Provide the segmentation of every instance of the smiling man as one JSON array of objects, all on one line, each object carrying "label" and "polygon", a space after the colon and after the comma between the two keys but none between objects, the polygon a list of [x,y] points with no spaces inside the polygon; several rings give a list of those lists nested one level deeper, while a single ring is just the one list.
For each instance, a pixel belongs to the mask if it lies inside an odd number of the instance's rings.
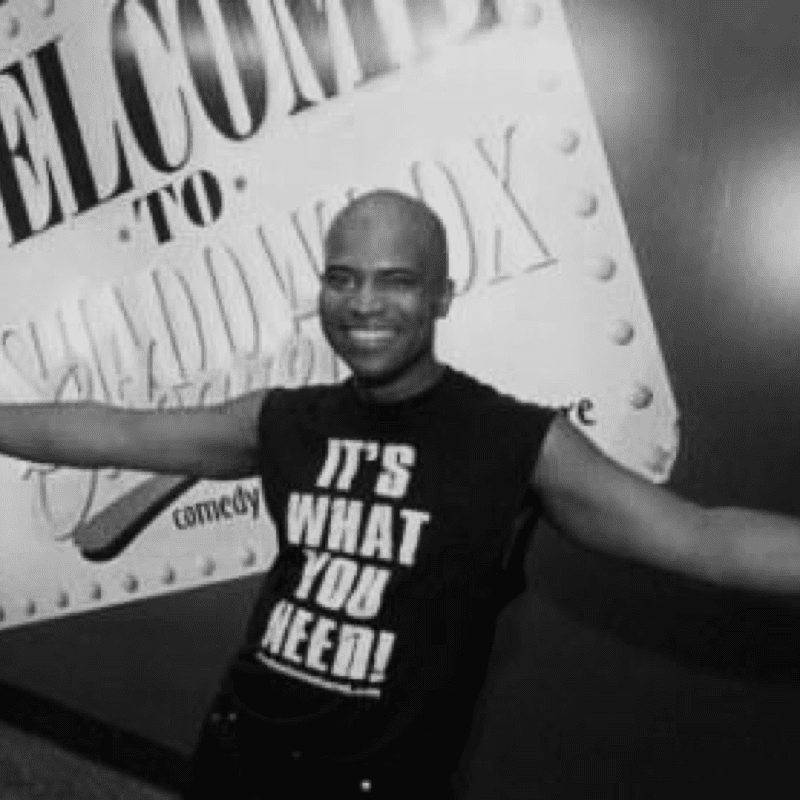
[{"label": "smiling man", "polygon": [[443,368],[434,358],[433,346],[435,320],[447,314],[453,293],[452,284],[448,278],[446,237],[441,222],[417,202],[397,193],[372,193],[348,208],[334,220],[326,241],[326,264],[319,304],[321,325],[329,343],[357,376],[359,385],[379,401],[396,400],[425,389],[439,377]]},{"label": "smiling man", "polygon": [[551,523],[583,545],[726,586],[769,592],[800,592],[800,525],[786,517],[739,509],[703,509],[645,481],[610,461],[557,411],[517,401],[436,360],[434,326],[447,313],[452,297],[442,222],[423,203],[389,190],[363,195],[340,213],[329,230],[319,307],[324,334],[353,373],[341,384],[255,392],[214,408],[134,412],[100,404],[8,405],[0,407],[0,451],[28,460],[91,468],[111,467],[221,479],[261,475],[267,507],[278,531],[279,552],[254,607],[244,643],[229,670],[196,752],[190,798],[414,797],[441,800],[451,795],[450,778],[469,731],[473,705],[485,675],[496,617],[505,598],[505,575],[523,499],[533,496]]}]

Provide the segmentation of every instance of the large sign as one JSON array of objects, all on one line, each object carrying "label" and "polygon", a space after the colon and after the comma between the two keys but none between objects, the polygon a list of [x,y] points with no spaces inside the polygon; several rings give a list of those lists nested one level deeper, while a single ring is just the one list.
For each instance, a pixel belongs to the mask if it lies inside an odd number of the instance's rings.
[{"label": "large sign", "polygon": [[[346,373],[321,336],[315,313],[325,225],[350,198],[374,187],[393,187],[425,199],[445,220],[458,297],[440,332],[441,357],[522,398],[571,407],[576,422],[608,453],[651,480],[666,480],[677,451],[676,411],[630,244],[558,0],[191,0],[9,0],[0,7],[0,322],[0,396],[5,402],[93,401],[150,409],[216,403],[256,387],[336,380]],[[9,627],[268,569],[276,547],[258,481],[202,482],[108,470],[82,471],[2,459],[3,520],[0,526],[0,626]],[[111,537],[116,545],[90,561],[75,544]]]}]

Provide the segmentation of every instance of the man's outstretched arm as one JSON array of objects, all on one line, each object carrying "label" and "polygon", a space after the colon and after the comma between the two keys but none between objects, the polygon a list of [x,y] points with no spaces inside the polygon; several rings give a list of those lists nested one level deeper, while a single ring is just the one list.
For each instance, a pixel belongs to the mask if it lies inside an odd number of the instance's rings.
[{"label": "man's outstretched arm", "polygon": [[544,440],[531,483],[539,493],[548,519],[561,531],[588,547],[722,585],[777,593],[800,592],[800,522],[781,515],[734,508],[703,508],[633,474],[609,459],[563,417],[557,417]]},{"label": "man's outstretched arm", "polygon": [[34,462],[81,468],[114,468],[215,479],[231,479],[251,476],[257,472],[258,417],[265,391],[257,391],[228,402],[203,408],[160,410],[132,410],[96,403],[76,403],[0,405],[0,453]]}]

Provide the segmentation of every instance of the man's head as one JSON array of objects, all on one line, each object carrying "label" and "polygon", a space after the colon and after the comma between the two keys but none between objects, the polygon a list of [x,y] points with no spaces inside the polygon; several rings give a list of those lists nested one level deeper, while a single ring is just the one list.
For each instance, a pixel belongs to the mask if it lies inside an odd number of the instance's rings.
[{"label": "man's head", "polygon": [[452,298],[452,284],[447,275],[447,246],[444,228],[438,217],[423,203],[398,192],[380,189],[360,197],[339,212],[331,225],[325,243],[326,267],[320,295],[320,316],[324,332],[334,350],[351,368],[356,378],[364,385],[383,386],[402,380],[411,384],[434,369],[433,340],[436,319],[446,315]]}]

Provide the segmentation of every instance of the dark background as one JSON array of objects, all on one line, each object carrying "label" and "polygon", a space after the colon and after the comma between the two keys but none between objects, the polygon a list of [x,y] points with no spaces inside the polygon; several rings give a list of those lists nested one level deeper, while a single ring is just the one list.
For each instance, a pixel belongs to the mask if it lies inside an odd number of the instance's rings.
[{"label": "dark background", "polygon": [[[796,412],[800,382],[800,175],[800,6],[796,0],[567,0],[564,4],[593,105],[601,127],[681,415],[682,448],[670,483],[676,491],[706,504],[750,506],[800,515],[800,416]],[[579,550],[552,531],[540,529],[526,553],[527,590],[503,612],[485,702],[464,760],[472,798],[651,797],[754,791],[763,797],[797,796],[800,777],[797,769],[800,645],[797,598],[761,599],[700,584]],[[0,717],[59,739],[123,767],[169,784],[178,781],[207,704],[240,633],[258,581],[250,579],[10,631],[0,638]]]}]

